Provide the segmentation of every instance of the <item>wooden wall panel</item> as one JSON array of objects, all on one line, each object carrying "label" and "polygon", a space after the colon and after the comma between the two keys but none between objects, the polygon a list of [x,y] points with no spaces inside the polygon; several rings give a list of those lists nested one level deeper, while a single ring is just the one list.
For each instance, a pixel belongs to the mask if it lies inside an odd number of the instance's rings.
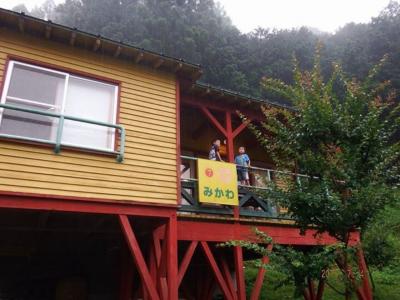
[{"label": "wooden wall panel", "polygon": [[119,123],[126,128],[126,147],[125,162],[117,163],[114,157],[62,149],[61,154],[55,155],[51,147],[33,145],[5,140],[0,140],[0,191],[28,193],[63,196],[84,197],[102,200],[117,200],[169,204],[176,204],[177,199],[176,156],[176,95],[175,79],[173,75],[138,66],[133,63],[115,59],[102,55],[100,50],[96,53],[82,50],[47,40],[0,29],[0,85],[3,80],[6,61],[9,56],[15,56],[76,71],[107,78],[121,82]]}]

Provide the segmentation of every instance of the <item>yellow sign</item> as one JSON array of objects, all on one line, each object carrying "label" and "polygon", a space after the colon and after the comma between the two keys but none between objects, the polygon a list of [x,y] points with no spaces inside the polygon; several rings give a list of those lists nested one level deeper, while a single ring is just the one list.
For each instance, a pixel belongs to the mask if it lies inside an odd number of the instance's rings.
[{"label": "yellow sign", "polygon": [[229,205],[238,205],[238,193],[237,178],[236,165],[234,164],[222,162],[203,159],[197,159],[197,166],[199,185],[199,202]]}]

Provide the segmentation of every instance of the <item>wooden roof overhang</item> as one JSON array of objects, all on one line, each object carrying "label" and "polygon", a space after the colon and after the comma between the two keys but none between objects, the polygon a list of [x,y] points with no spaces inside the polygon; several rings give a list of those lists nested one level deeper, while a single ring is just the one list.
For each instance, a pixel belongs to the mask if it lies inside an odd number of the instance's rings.
[{"label": "wooden roof overhang", "polygon": [[101,53],[113,57],[130,61],[136,64],[145,65],[154,69],[158,69],[174,73],[181,78],[194,82],[201,76],[202,72],[200,65],[189,63],[181,59],[175,58],[159,53],[147,50],[127,44],[121,41],[116,41],[97,35],[79,30],[79,29],[69,27],[16,12],[0,8],[0,27],[5,27],[9,29],[51,40],[79,48]]},{"label": "wooden roof overhang", "polygon": [[286,105],[269,101],[268,100],[254,97],[229,90],[224,89],[207,84],[201,83],[196,83],[192,84],[187,84],[182,87],[182,104],[199,107],[202,106],[219,111],[230,111],[233,113],[241,112],[256,119],[262,119],[262,114],[260,108],[263,104],[264,105],[292,110],[294,109]]}]

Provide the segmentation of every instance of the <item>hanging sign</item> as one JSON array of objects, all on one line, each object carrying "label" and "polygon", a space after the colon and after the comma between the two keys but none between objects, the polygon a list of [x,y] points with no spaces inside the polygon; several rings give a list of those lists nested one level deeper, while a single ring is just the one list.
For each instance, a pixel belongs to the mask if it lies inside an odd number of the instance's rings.
[{"label": "hanging sign", "polygon": [[198,179],[199,187],[199,202],[229,205],[238,205],[238,190],[237,179],[236,164],[203,159],[198,159],[197,162]]}]

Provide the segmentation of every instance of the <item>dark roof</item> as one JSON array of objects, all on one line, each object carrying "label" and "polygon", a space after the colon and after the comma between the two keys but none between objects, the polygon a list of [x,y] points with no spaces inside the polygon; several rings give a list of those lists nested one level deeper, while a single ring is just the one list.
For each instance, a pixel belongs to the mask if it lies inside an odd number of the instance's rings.
[{"label": "dark roof", "polygon": [[147,50],[125,43],[121,41],[117,41],[77,29],[44,20],[13,11],[0,8],[0,26],[4,26],[11,29],[30,34],[47,38],[55,41],[69,44],[81,48],[90,49],[94,51],[100,51],[104,54],[130,60],[142,64],[148,65],[154,68],[176,73],[181,77],[195,81],[201,76],[202,72],[200,65],[187,62],[183,60],[152,51]]},{"label": "dark roof", "polygon": [[207,95],[207,97],[212,98],[219,99],[223,101],[242,102],[263,104],[292,110],[294,109],[285,104],[271,101],[237,92],[201,82],[196,83],[192,84],[188,92],[189,94],[196,95]]}]

